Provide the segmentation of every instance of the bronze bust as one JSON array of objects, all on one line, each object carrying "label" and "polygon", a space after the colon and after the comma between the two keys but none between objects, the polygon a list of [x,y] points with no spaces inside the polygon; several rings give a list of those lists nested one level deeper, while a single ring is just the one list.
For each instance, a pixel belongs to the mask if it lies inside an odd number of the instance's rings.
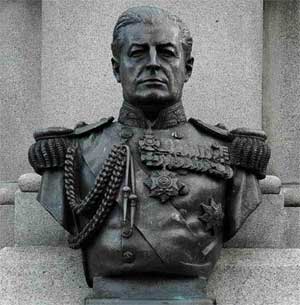
[{"label": "bronze bust", "polygon": [[[187,121],[182,103],[182,92],[184,84],[190,78],[193,66],[192,47],[192,38],[186,25],[177,17],[161,9],[153,7],[135,7],[129,9],[120,16],[114,29],[112,47],[112,63],[115,79],[122,84],[124,101],[117,122],[111,117],[92,124],[79,123],[74,129],[58,128],[54,127],[34,132],[36,142],[29,150],[29,160],[35,171],[43,176],[38,200],[70,234],[70,247],[82,249],[85,273],[88,284],[92,287],[95,280],[104,277],[124,277],[137,276],[140,281],[148,276],[193,279],[205,282],[219,257],[223,242],[232,237],[250,214],[260,204],[261,198],[258,180],[264,178],[271,151],[265,142],[266,136],[263,131],[242,128],[229,131],[222,125],[212,126],[192,117]],[[204,290],[199,295],[199,304],[213,304],[206,296]],[[166,294],[165,299],[175,297]]]}]

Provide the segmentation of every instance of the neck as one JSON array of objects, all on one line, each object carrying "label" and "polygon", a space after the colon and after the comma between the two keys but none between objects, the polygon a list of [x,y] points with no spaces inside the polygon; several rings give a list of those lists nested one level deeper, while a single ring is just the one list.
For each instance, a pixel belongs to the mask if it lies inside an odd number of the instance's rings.
[{"label": "neck", "polygon": [[147,121],[153,122],[153,128],[162,129],[169,128],[185,122],[186,122],[186,119],[183,107],[181,101],[163,108],[155,107],[150,107],[150,109],[145,108],[137,107],[124,101],[122,106],[120,110],[119,121],[122,124],[134,127],[139,127],[146,128],[148,124]]},{"label": "neck", "polygon": [[182,104],[181,100],[177,101],[173,101],[167,102],[165,101],[160,103],[159,104],[157,100],[153,101],[154,100],[149,100],[145,103],[146,102],[136,102],[132,103],[127,101],[125,101],[126,104],[131,105],[137,109],[138,109],[143,113],[144,117],[152,122],[156,120],[161,112],[162,112],[166,109],[168,109],[174,105],[177,105]]}]

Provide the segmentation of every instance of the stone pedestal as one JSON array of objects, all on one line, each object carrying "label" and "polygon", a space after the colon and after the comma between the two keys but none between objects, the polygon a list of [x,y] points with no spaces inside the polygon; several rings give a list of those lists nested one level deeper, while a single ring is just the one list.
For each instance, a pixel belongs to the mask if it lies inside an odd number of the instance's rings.
[{"label": "stone pedestal", "polygon": [[[103,305],[92,298],[94,292],[86,286],[80,255],[80,251],[75,251],[67,248],[57,247],[13,247],[0,249],[0,305],[83,305],[86,298],[86,305]],[[208,283],[208,296],[216,299],[218,305],[299,305],[300,293],[300,249],[225,249]],[[163,303],[158,305],[184,305],[178,301],[188,301],[183,298],[167,303]],[[110,299],[111,303],[103,303],[107,305],[128,305],[128,303],[115,303],[119,300]],[[144,299],[142,305],[148,305]],[[197,304],[198,303],[187,303],[188,305]],[[196,301],[196,298],[189,301]]]}]

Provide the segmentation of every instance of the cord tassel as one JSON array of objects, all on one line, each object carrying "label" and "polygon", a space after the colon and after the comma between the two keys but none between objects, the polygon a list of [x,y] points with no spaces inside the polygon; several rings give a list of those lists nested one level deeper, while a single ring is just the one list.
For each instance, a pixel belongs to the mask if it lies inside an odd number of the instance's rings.
[{"label": "cord tassel", "polygon": [[135,177],[135,173],[133,159],[131,156],[130,165],[131,179],[131,183],[132,191],[129,197],[130,205],[130,227],[132,231],[133,229],[137,204],[137,198],[138,200],[136,193],[136,187],[135,183],[136,183]]},{"label": "cord tassel", "polygon": [[131,189],[129,186],[129,182],[130,166],[130,161],[131,159],[130,148],[126,145],[123,146],[126,148],[126,165],[125,178],[124,185],[122,189],[123,195],[123,222],[125,226],[127,218],[128,202],[129,196]]}]

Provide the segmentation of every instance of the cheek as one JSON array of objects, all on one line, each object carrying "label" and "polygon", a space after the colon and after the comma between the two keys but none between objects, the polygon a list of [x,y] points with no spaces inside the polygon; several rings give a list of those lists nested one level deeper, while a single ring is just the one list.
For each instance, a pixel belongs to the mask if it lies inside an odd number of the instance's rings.
[{"label": "cheek", "polygon": [[181,84],[184,80],[184,72],[182,67],[178,65],[179,66],[176,66],[172,67],[171,73],[172,77],[172,82],[177,85]]},{"label": "cheek", "polygon": [[133,82],[136,78],[136,70],[137,70],[135,65],[127,64],[120,66],[120,74],[121,80],[122,80],[127,83],[129,83]]}]

